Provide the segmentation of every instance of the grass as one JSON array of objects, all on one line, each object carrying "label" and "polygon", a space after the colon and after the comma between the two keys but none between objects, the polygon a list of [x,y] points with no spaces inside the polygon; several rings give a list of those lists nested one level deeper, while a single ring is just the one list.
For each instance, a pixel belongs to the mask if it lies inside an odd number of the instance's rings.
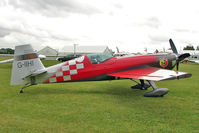
[{"label": "grass", "polygon": [[[130,89],[130,86],[136,84],[129,80],[110,81],[90,82],[63,83],[57,84],[43,84],[30,87],[25,89],[25,93],[19,95],[19,91],[22,86],[10,86],[11,63],[6,64],[0,64],[0,133],[46,133],[87,132],[93,133],[94,132],[129,132],[166,133],[174,133],[198,133],[199,131],[199,77],[199,65],[194,63],[182,64],[180,66],[180,70],[192,73],[192,77],[187,79],[164,81],[158,82],[156,86],[169,88],[170,92],[162,98],[147,98],[142,95],[147,91],[135,90]],[[43,61],[46,67],[57,63],[57,61]]]}]

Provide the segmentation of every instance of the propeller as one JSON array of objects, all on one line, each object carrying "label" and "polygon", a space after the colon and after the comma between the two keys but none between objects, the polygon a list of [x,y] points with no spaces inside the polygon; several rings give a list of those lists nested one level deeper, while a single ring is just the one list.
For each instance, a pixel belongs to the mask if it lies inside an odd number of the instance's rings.
[{"label": "propeller", "polygon": [[190,54],[188,53],[186,53],[179,55],[174,43],[171,38],[170,40],[169,38],[169,41],[171,48],[173,52],[174,53],[178,56],[176,60],[176,71],[178,74],[179,67],[179,63],[186,58],[190,56]]},{"label": "propeller", "polygon": [[178,54],[178,52],[176,48],[174,43],[173,43],[172,39],[169,39],[169,41],[171,48],[173,52],[173,53]]},{"label": "propeller", "polygon": [[119,49],[116,45],[117,53],[120,53]]}]

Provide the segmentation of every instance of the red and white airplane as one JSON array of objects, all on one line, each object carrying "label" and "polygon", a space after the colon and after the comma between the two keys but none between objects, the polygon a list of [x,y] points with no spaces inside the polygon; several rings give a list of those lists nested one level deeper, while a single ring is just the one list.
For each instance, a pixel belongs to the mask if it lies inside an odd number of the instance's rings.
[{"label": "red and white airplane", "polygon": [[[16,46],[15,49],[14,60],[12,68],[11,85],[19,85],[24,84],[25,86],[21,89],[20,93],[23,93],[23,89],[29,86],[38,84],[43,83],[59,83],[63,82],[84,81],[112,80],[123,78],[135,79],[139,79],[141,82],[131,88],[146,89],[152,85],[153,90],[144,94],[144,96],[153,97],[160,97],[164,95],[168,92],[168,88],[157,88],[154,81],[158,81],[172,79],[176,79],[190,77],[192,74],[182,72],[178,72],[179,62],[190,55],[188,54],[177,55],[177,51],[171,39],[170,44],[174,54],[158,55],[147,55],[127,57],[113,57],[110,55],[102,54],[104,53],[91,54],[84,56],[49,67],[45,68],[42,63],[38,57],[37,53],[35,53],[31,45],[24,45]],[[168,69],[172,69],[176,65],[177,67],[177,71],[167,70]]]}]

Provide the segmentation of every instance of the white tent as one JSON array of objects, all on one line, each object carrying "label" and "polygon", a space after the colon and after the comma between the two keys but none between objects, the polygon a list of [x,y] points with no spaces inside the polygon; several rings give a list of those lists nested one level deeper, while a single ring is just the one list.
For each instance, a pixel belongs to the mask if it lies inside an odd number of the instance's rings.
[{"label": "white tent", "polygon": [[48,46],[45,47],[37,52],[39,53],[37,54],[45,55],[46,56],[46,60],[55,60],[56,59],[58,55],[58,51]]}]

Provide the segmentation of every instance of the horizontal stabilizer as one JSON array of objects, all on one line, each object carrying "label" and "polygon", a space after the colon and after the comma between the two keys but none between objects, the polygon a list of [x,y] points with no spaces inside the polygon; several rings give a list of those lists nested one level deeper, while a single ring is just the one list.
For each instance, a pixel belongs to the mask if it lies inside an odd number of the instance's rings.
[{"label": "horizontal stabilizer", "polygon": [[13,62],[14,59],[10,59],[6,60],[0,61],[0,63],[8,63]]},{"label": "horizontal stabilizer", "polygon": [[38,70],[25,77],[24,78],[24,79],[30,77],[36,76],[46,73],[48,71],[45,69],[40,69],[42,70]]}]

